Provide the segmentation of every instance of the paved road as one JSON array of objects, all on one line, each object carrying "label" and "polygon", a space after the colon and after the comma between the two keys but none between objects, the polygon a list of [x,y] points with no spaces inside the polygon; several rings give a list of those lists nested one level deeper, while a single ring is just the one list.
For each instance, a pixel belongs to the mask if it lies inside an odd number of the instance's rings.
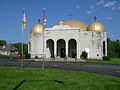
[{"label": "paved road", "polygon": [[[120,65],[110,64],[94,63],[88,63],[72,62],[63,62],[49,61],[45,61],[45,68],[50,68],[59,69],[70,70],[74,70],[87,72],[91,72],[96,73],[109,75],[116,76],[120,77]],[[19,59],[17,58],[13,58],[11,62],[10,58],[0,57],[0,66],[16,66],[21,67],[21,62],[17,60]],[[32,61],[24,61],[24,67],[31,67],[42,68],[42,63],[44,62],[38,61],[40,62],[36,61],[38,62]]]}]

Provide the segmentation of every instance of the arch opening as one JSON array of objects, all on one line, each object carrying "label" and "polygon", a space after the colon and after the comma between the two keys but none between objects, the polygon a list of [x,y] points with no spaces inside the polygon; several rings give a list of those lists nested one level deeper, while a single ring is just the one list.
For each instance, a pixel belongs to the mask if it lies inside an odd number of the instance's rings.
[{"label": "arch opening", "polygon": [[103,55],[104,57],[106,52],[105,51],[106,48],[105,47],[105,41],[103,41]]},{"label": "arch opening", "polygon": [[68,57],[73,58],[77,57],[77,43],[75,39],[70,39],[68,43]]},{"label": "arch opening", "polygon": [[47,48],[49,49],[50,53],[50,57],[53,58],[54,58],[54,41],[52,39],[48,39],[50,40],[47,40]]},{"label": "arch opening", "polygon": [[66,50],[65,47],[66,45],[65,40],[61,39],[60,38],[57,42],[57,57],[61,58],[65,58],[66,54]]}]

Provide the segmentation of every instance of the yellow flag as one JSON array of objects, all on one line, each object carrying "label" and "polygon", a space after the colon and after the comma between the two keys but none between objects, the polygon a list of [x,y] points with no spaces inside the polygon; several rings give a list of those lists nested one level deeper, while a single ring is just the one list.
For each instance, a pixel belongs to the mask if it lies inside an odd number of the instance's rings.
[{"label": "yellow flag", "polygon": [[26,17],[24,12],[23,17],[22,26],[22,30],[24,30],[26,26]]}]

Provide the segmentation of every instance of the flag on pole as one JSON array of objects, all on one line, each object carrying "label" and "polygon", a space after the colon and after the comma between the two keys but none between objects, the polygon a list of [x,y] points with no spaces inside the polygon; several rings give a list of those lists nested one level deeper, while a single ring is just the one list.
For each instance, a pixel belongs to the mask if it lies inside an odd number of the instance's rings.
[{"label": "flag on pole", "polygon": [[44,7],[44,11],[43,9],[44,13],[43,18],[43,23],[45,27],[46,25],[46,9]]},{"label": "flag on pole", "polygon": [[25,13],[25,9],[23,9],[23,17],[22,26],[22,30],[24,30],[26,26],[26,18]]},{"label": "flag on pole", "polygon": [[43,24],[46,25],[46,16],[44,14],[43,19]]}]

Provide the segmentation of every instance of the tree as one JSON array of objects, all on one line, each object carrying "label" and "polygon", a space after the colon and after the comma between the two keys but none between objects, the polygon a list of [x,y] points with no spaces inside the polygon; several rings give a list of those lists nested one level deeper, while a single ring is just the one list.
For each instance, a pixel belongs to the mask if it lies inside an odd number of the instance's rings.
[{"label": "tree", "polygon": [[108,38],[107,40],[108,46],[108,57],[115,57],[118,58],[116,57],[120,58],[120,41],[119,40],[113,41]]},{"label": "tree", "polygon": [[6,40],[0,40],[0,46],[6,45]]},{"label": "tree", "polygon": [[[18,54],[21,55],[22,47],[22,43],[14,43],[13,46],[14,46],[19,50]],[[28,54],[28,44],[23,43],[23,51],[24,55]]]}]

